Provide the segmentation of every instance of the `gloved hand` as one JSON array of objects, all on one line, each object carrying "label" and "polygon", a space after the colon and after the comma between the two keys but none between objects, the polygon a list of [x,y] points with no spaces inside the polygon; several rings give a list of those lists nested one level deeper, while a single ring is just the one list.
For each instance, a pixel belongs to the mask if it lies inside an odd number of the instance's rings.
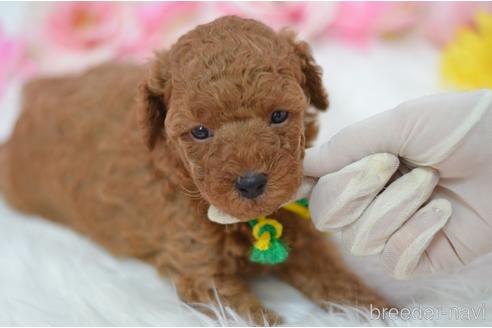
[{"label": "gloved hand", "polygon": [[492,90],[481,90],[472,92],[443,94],[426,97],[404,103],[394,109],[377,115],[343,129],[328,142],[319,147],[307,149],[304,162],[304,175],[319,178],[311,193],[310,209],[315,226],[321,230],[341,230],[343,242],[353,254],[362,256],[380,254],[382,262],[391,275],[400,280],[455,269],[492,250]]}]

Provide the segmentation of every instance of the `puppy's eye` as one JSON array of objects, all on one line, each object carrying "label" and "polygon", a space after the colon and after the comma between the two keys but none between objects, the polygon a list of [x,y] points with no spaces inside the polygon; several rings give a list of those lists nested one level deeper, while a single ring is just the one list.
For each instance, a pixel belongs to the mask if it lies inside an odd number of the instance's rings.
[{"label": "puppy's eye", "polygon": [[193,128],[191,131],[192,136],[196,139],[202,140],[211,137],[211,135],[212,135],[210,130],[202,125],[200,125],[198,126]]},{"label": "puppy's eye", "polygon": [[274,111],[272,114],[271,119],[271,123],[274,124],[279,124],[287,120],[288,116],[288,112],[284,111]]}]

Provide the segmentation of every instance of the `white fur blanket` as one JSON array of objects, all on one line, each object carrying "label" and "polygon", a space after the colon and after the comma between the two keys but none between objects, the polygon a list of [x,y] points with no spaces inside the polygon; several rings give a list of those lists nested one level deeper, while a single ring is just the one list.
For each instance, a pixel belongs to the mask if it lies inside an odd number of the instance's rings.
[{"label": "white fur blanket", "polygon": [[[30,217],[11,210],[0,197],[0,325],[160,325],[243,325],[248,324],[226,309],[216,308],[218,320],[211,320],[179,302],[171,281],[159,277],[152,267],[132,259],[116,259],[95,244],[65,228],[36,217]],[[348,262],[366,281],[396,304],[405,309],[400,319],[370,320],[369,314],[345,307],[333,306],[334,312],[324,312],[290,287],[273,279],[264,279],[252,282],[264,303],[284,316],[287,325],[379,325],[383,324],[402,325],[492,325],[492,256],[481,260],[459,274],[407,282],[393,281],[381,271],[377,258],[356,258],[345,254]],[[326,140],[345,125],[396,105],[402,101],[438,91],[437,53],[426,45],[408,40],[394,45],[378,45],[362,52],[332,44],[316,49],[316,57],[324,68],[326,84],[331,96],[331,110],[322,117],[321,141]],[[5,139],[10,132],[18,109],[18,88],[13,87],[0,105],[0,138]]]}]

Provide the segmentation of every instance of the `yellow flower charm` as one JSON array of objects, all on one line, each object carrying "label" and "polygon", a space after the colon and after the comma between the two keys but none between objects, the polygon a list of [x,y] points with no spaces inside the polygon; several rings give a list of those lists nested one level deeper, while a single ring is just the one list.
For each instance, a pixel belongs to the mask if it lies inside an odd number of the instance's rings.
[{"label": "yellow flower charm", "polygon": [[492,88],[492,13],[480,12],[475,19],[476,29],[464,28],[458,31],[456,38],[453,42],[449,44],[442,54],[441,63],[442,76],[447,81],[463,89],[484,88]]},{"label": "yellow flower charm", "polygon": [[[279,221],[265,216],[260,216],[259,218],[251,220],[248,223],[252,230],[252,234],[255,240],[255,242],[251,252],[250,259],[253,262],[262,264],[273,265],[281,263],[287,259],[289,252],[288,247],[279,239],[282,237],[283,227]],[[307,199],[301,199],[283,206],[282,207],[287,210],[295,213],[305,219],[309,219],[308,203]]]}]

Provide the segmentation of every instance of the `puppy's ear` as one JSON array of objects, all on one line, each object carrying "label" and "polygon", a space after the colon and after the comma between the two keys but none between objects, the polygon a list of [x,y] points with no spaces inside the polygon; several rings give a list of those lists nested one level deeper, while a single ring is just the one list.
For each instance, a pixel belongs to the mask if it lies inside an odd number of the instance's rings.
[{"label": "puppy's ear", "polygon": [[302,86],[307,97],[309,98],[310,104],[320,110],[326,110],[329,105],[328,97],[322,82],[322,68],[318,65],[316,63],[312,55],[311,49],[308,43],[303,41],[297,41],[295,33],[291,31],[285,30],[280,33],[284,35],[294,48],[294,52],[299,58],[301,62],[301,67],[304,77],[303,85]]},{"label": "puppy's ear", "polygon": [[143,132],[144,142],[151,151],[159,141],[164,139],[164,123],[166,115],[168,102],[170,94],[170,74],[168,68],[168,54],[163,52],[157,52],[155,58],[150,67],[146,80],[140,85],[138,99],[139,97],[138,120]]}]

